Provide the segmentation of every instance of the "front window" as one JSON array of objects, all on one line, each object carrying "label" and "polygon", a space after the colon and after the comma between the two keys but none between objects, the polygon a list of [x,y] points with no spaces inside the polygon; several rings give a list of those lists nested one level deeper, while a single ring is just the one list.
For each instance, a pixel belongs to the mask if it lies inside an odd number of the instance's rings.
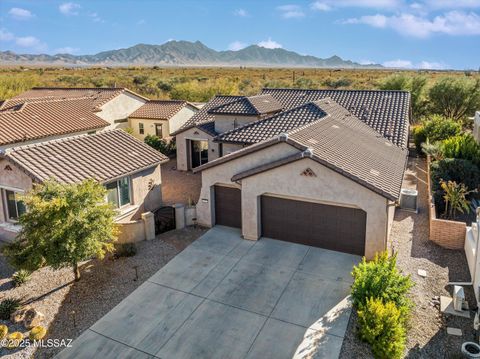
[{"label": "front window", "polygon": [[162,124],[155,124],[155,132],[157,137],[162,138],[163,136],[162,128]]},{"label": "front window", "polygon": [[144,127],[143,123],[139,123],[139,134],[144,134]]},{"label": "front window", "polygon": [[131,186],[129,177],[124,177],[116,181],[106,184],[107,194],[107,201],[112,204],[116,208],[120,208],[127,205],[131,204]]},{"label": "front window", "polygon": [[26,212],[26,208],[24,202],[20,198],[20,193],[9,190],[5,190],[6,205],[7,213],[7,219],[11,221],[18,221],[19,217]]}]

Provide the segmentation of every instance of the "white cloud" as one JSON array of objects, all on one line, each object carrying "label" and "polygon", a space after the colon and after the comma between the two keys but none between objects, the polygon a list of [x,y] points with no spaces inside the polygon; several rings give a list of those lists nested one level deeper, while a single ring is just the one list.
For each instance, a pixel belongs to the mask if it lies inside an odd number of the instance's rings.
[{"label": "white cloud", "polygon": [[79,4],[71,2],[67,2],[69,3],[62,3],[59,7],[59,11],[63,14],[68,16],[71,15],[77,15],[79,14],[78,10],[82,7]]},{"label": "white cloud", "polygon": [[362,65],[371,65],[375,64],[375,62],[371,60],[367,59],[363,59],[357,62]]},{"label": "white cloud", "polygon": [[99,13],[94,12],[89,14],[89,18],[90,16],[94,22],[104,23],[105,21],[97,14]]},{"label": "white cloud", "polygon": [[270,38],[267,39],[269,40],[260,41],[257,45],[264,48],[271,49],[282,48],[283,46],[279,43],[275,41]]},{"label": "white cloud", "polygon": [[425,5],[431,9],[449,9],[470,8],[480,8],[480,0],[425,0]]},{"label": "white cloud", "polygon": [[432,70],[437,69],[447,69],[449,66],[442,62],[436,62],[422,61],[418,63],[414,63],[409,60],[398,59],[396,60],[392,60],[382,63],[383,66],[392,68],[415,69],[428,69]]},{"label": "white cloud", "polygon": [[67,46],[67,47],[58,48],[54,50],[55,53],[60,54],[73,54],[78,52],[80,50],[77,48],[71,47]]},{"label": "white cloud", "polygon": [[15,40],[15,44],[20,47],[29,48],[35,51],[46,51],[47,47],[46,44],[42,42],[37,38],[33,36],[26,36],[24,37],[16,37]]},{"label": "white cloud", "polygon": [[240,50],[248,46],[247,44],[240,41],[235,41],[231,43],[230,43],[228,47],[229,50],[236,51]]},{"label": "white cloud", "polygon": [[11,41],[15,39],[14,34],[4,29],[0,29],[0,41],[5,41],[3,42]]},{"label": "white cloud", "polygon": [[393,9],[402,6],[403,2],[402,0],[319,0],[311,3],[311,9],[319,11],[327,11],[333,8],[346,7],[376,8],[381,9]]},{"label": "white cloud", "polygon": [[342,23],[347,24],[364,24],[378,28],[390,28],[403,35],[425,38],[435,33],[453,35],[480,35],[480,16],[473,12],[468,13],[459,11],[453,11],[437,16],[432,19],[422,16],[418,16],[406,13],[403,13],[399,15],[387,16],[379,14],[344,20]]},{"label": "white cloud", "polygon": [[305,14],[300,6],[296,5],[283,5],[277,7],[277,10],[281,12],[281,16],[286,19],[297,18],[301,18],[305,16]]},{"label": "white cloud", "polygon": [[249,15],[249,13],[244,9],[243,9],[239,8],[241,9],[237,9],[233,12],[235,16],[244,17],[248,17]]},{"label": "white cloud", "polygon": [[396,60],[392,60],[382,63],[383,66],[393,68],[411,68],[413,67],[413,63],[411,61],[407,60],[398,59]]},{"label": "white cloud", "polygon": [[13,7],[15,8],[11,8],[8,13],[15,19],[22,20],[27,20],[35,16],[31,13],[31,11],[21,8],[19,8]]}]

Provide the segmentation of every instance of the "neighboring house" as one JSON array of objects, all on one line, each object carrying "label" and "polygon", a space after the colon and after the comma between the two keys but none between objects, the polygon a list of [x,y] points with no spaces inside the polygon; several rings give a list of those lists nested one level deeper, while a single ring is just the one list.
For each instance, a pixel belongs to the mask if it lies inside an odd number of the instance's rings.
[{"label": "neighboring house", "polygon": [[[408,139],[408,121],[410,114],[410,96],[408,92],[400,91],[348,90],[313,90],[291,89],[263,89],[260,95],[248,97],[242,96],[217,96],[209,102],[183,126],[173,134],[177,140],[177,169],[182,170],[190,170],[204,164],[269,137],[279,134],[283,131],[292,129],[308,122],[310,117],[304,118],[302,111],[309,111],[308,107],[301,108],[315,101],[329,97],[396,145],[406,148]],[[257,128],[269,127],[268,123],[272,124],[270,130],[262,132],[260,137],[256,136]]]},{"label": "neighboring house", "polygon": [[56,139],[99,131],[109,126],[108,122],[100,118],[93,110],[94,107],[93,100],[89,98],[74,98],[61,100],[55,99],[40,99],[11,103],[10,99],[0,107],[0,151],[17,146],[31,144]]},{"label": "neighboring house", "polygon": [[186,101],[174,100],[151,100],[132,113],[129,117],[129,126],[133,131],[133,135],[137,138],[143,141],[147,135],[154,135],[163,138],[167,138],[185,124],[199,109]]},{"label": "neighboring house", "polygon": [[9,149],[0,154],[0,239],[8,240],[14,238],[19,229],[16,224],[20,215],[27,210],[21,200],[20,195],[30,190],[34,184],[52,178],[64,183],[73,183],[92,178],[104,184],[108,191],[107,200],[118,209],[117,221],[128,219],[138,219],[142,213],[153,210],[161,206],[162,199],[161,190],[161,163],[168,161],[167,157],[136,139],[122,130],[105,131],[92,135],[86,135],[73,137]]},{"label": "neighboring house", "polygon": [[59,100],[81,98],[90,98],[93,102],[93,110],[97,116],[109,123],[108,129],[120,128],[124,128],[128,126],[128,117],[135,111],[146,103],[148,99],[125,88],[67,88],[45,87],[34,87],[34,88],[4,102],[0,109],[25,102],[43,100],[50,100],[55,99]]},{"label": "neighboring house", "polygon": [[321,97],[323,91],[297,90],[265,90],[284,105],[284,111],[223,133],[214,139],[225,145],[238,146],[236,151],[194,169],[202,173],[202,190],[197,206],[197,222],[208,227],[218,224],[240,228],[244,238],[252,240],[267,237],[361,255],[371,258],[378,252],[386,249],[395,210],[395,203],[399,198],[407,157],[408,127],[410,112],[410,96],[408,92],[396,91],[324,91],[344,101],[343,107],[331,98]]}]

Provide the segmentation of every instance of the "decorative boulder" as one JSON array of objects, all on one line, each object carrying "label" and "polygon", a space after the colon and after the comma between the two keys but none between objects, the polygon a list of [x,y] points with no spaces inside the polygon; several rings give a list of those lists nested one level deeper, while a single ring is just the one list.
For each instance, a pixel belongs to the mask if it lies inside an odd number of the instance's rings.
[{"label": "decorative boulder", "polygon": [[25,327],[25,328],[30,329],[37,326],[40,326],[45,317],[44,314],[38,311],[33,308],[31,308],[25,312],[23,323]]},{"label": "decorative boulder", "polygon": [[10,321],[15,324],[23,322],[25,315],[26,312],[33,308],[30,306],[26,306],[19,309],[12,313],[10,317]]}]

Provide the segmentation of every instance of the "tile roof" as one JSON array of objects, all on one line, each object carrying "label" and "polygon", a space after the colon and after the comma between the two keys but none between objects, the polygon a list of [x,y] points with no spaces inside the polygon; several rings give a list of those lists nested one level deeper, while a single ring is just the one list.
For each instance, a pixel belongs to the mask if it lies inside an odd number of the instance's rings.
[{"label": "tile roof", "polygon": [[88,178],[92,178],[100,182],[107,182],[157,165],[168,160],[166,156],[148,146],[122,130],[118,129],[91,135],[84,135],[32,145],[19,147],[5,151],[4,157],[11,162],[22,169],[36,181],[40,182],[53,177],[60,182],[69,183],[78,182]]},{"label": "tile roof", "polygon": [[2,106],[4,107],[24,102],[27,100],[38,100],[61,99],[83,98],[86,97],[91,98],[95,107],[100,107],[119,95],[125,93],[129,93],[146,100],[144,97],[125,88],[73,88],[51,87],[35,87],[7,101]]},{"label": "tile roof", "polygon": [[261,94],[268,94],[278,100],[285,109],[291,109],[313,101],[328,97],[332,99],[388,139],[398,146],[406,148],[408,144],[408,132],[410,113],[410,92],[402,91],[362,90],[316,90],[294,89],[282,89],[266,88],[262,90]]},{"label": "tile roof", "polygon": [[8,106],[0,111],[0,145],[12,144],[26,141],[67,134],[71,134],[86,131],[104,128],[110,124],[96,115],[92,112],[93,102],[92,98],[73,98],[65,100],[46,100],[30,102],[23,102],[13,106]]},{"label": "tile roof", "polygon": [[[232,102],[239,99],[243,98],[245,96],[235,96],[217,95],[208,102],[195,114],[182,126],[176,131],[171,135],[175,135],[189,129],[199,125],[206,124],[214,120],[214,115],[210,114],[209,110],[215,107]],[[216,135],[215,131],[211,134]]]},{"label": "tile roof", "polygon": [[396,200],[399,196],[408,153],[406,149],[396,146],[357,117],[331,99],[327,98],[316,102],[328,115],[279,136],[273,137],[215,160],[195,169],[195,173],[200,171],[248,154],[281,141],[286,142],[304,152],[301,156],[293,156],[256,167],[235,175],[232,179],[237,180],[305,157],[309,157],[318,162],[383,196],[391,200]]},{"label": "tile roof", "polygon": [[319,106],[317,102],[311,102],[289,110],[280,113],[270,117],[249,123],[235,129],[223,133],[215,137],[215,141],[231,143],[253,144],[289,131],[314,121],[327,115]]},{"label": "tile roof", "polygon": [[186,101],[176,100],[150,100],[131,114],[129,117],[132,118],[157,119],[164,120],[168,120],[175,115],[188,104]]},{"label": "tile roof", "polygon": [[268,94],[266,95],[261,95],[246,97],[242,97],[234,101],[211,108],[208,112],[212,114],[248,115],[255,116],[277,112],[282,110],[282,105],[274,98]]}]

